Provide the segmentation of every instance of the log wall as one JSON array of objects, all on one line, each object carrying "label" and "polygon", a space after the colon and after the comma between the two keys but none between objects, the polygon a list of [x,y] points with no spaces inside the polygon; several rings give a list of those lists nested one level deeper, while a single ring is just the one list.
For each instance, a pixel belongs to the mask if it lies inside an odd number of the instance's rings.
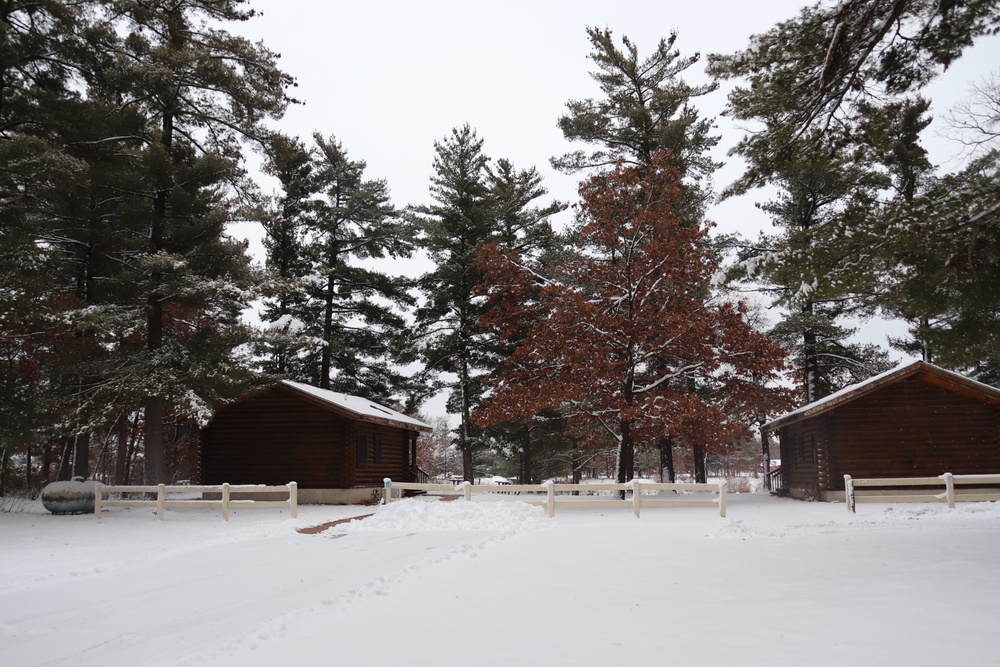
[{"label": "log wall", "polygon": [[[382,486],[382,478],[407,479],[407,447],[409,431],[385,425],[371,424],[351,419],[279,385],[267,393],[244,399],[219,411],[211,423],[202,431],[200,453],[200,482],[204,484],[285,484],[294,480],[301,489],[349,488],[356,486]],[[357,435],[366,435],[366,460],[358,467]],[[381,439],[381,460],[375,461],[375,439]]]},{"label": "log wall", "polygon": [[817,492],[843,491],[845,473],[858,478],[937,476],[947,471],[956,474],[996,473],[1000,470],[1000,409],[995,405],[916,377],[908,377],[814,417],[780,428],[783,480],[794,496],[815,497]]}]

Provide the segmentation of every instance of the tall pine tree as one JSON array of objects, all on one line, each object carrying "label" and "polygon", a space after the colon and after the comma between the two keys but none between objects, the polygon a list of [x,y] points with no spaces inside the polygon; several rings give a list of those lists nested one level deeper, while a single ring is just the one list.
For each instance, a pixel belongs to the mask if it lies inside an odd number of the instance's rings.
[{"label": "tall pine tree", "polygon": [[413,244],[411,230],[392,205],[386,181],[365,178],[366,162],[351,160],[338,140],[315,134],[313,148],[307,151],[300,143],[284,140],[271,169],[279,176],[284,192],[275,217],[266,223],[268,264],[280,280],[279,293],[268,302],[264,317],[271,322],[272,340],[284,342],[272,346],[271,370],[323,387],[382,401],[396,400],[409,391],[407,378],[399,371],[399,365],[410,361],[405,314],[413,305],[408,281],[381,269],[377,260],[410,257]]}]

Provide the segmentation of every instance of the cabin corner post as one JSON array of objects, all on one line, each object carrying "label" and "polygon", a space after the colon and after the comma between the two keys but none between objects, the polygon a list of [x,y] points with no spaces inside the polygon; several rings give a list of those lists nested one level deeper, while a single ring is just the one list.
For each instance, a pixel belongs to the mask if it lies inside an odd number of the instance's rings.
[{"label": "cabin corner post", "polygon": [[764,429],[763,424],[760,425],[760,434],[763,457],[762,469],[764,482],[764,487],[766,491],[774,491],[771,487],[770,466],[770,444],[768,431]]},{"label": "cabin corner post", "polygon": [[845,484],[845,498],[849,512],[852,513],[856,513],[855,498],[852,477],[848,474],[844,474]]},{"label": "cabin corner post", "polygon": [[407,477],[411,478],[404,481],[410,482],[419,482],[417,471],[418,469],[417,442],[419,437],[419,433],[412,433],[408,439],[409,445],[409,453],[410,463]]}]

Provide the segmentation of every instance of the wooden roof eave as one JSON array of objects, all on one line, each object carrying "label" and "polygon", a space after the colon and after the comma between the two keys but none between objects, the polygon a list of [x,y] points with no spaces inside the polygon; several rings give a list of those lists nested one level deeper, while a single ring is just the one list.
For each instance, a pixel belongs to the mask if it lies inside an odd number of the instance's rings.
[{"label": "wooden roof eave", "polygon": [[855,389],[845,391],[841,394],[834,394],[832,398],[822,399],[811,406],[805,406],[762,425],[760,430],[770,433],[786,426],[824,414],[865,395],[909,377],[920,377],[929,383],[973,399],[1000,406],[1000,390],[924,362],[919,361],[889,373],[875,380],[863,383]]},{"label": "wooden roof eave", "polygon": [[346,418],[361,422],[393,427],[409,431],[428,433],[434,430],[429,427],[423,427],[415,424],[397,421],[392,419],[360,414],[346,408],[324,400],[309,393],[300,391],[293,386],[286,384],[279,384],[277,386],[289,391],[323,409],[340,415]]}]

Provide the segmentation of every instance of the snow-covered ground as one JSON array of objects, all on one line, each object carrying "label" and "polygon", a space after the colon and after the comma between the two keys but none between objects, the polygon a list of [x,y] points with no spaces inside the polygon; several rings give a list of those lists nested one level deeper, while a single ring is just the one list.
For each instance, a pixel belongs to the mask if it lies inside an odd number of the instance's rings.
[{"label": "snow-covered ground", "polygon": [[[1000,665],[1000,506],[996,504],[864,506],[852,517],[842,504],[807,503],[760,494],[730,495],[727,519],[706,508],[646,509],[637,520],[628,509],[559,509],[554,520],[511,496],[451,502],[403,501],[383,508],[302,506],[296,521],[280,510],[236,510],[228,524],[212,509],[173,510],[159,523],[149,510],[110,509],[103,517],[49,515],[38,503],[0,517],[0,664],[4,666],[317,665],[447,665],[468,662],[478,665],[720,664],[757,665]],[[374,511],[373,517],[302,535],[297,529]]]}]

